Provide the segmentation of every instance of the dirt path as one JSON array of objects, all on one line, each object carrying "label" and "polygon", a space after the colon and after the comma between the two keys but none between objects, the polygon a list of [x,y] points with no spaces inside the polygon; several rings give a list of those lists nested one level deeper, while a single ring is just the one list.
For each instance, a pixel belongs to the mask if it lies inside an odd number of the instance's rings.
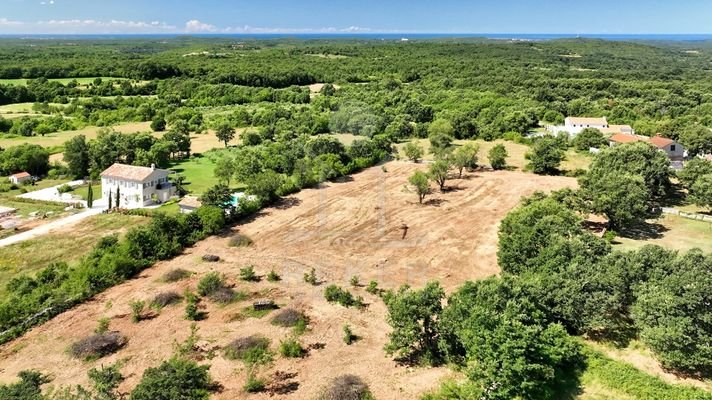
[{"label": "dirt path", "polygon": [[61,218],[29,230],[0,240],[0,247],[4,247],[38,237],[53,232],[59,231],[73,226],[87,218],[101,213],[103,209],[96,207],[90,210],[84,210],[76,214]]},{"label": "dirt path", "polygon": [[[236,338],[258,333],[269,336],[274,350],[291,332],[270,324],[269,318],[233,319],[251,300],[221,307],[204,300],[208,318],[198,323],[203,346],[216,349],[215,357],[209,360],[211,376],[225,388],[215,399],[311,399],[329,379],[348,372],[362,377],[379,400],[417,398],[454,373],[447,368],[408,368],[398,365],[382,351],[390,329],[385,319],[386,308],[380,299],[348,284],[352,275],[359,275],[362,283],[375,279],[385,289],[407,283],[417,286],[437,278],[450,290],[466,281],[497,274],[496,257],[497,229],[501,218],[525,196],[536,191],[575,186],[575,179],[508,172],[482,172],[449,182],[452,191],[430,195],[428,205],[417,204],[417,196],[403,188],[410,173],[428,166],[393,161],[384,167],[374,167],[354,176],[352,181],[326,184],[323,188],[305,190],[287,199],[280,207],[266,209],[252,220],[233,229],[255,241],[249,248],[228,248],[228,237],[213,237],[201,242],[172,261],[159,263],[135,279],[110,289],[89,302],[59,316],[14,341],[0,347],[0,382],[12,381],[20,370],[33,368],[53,375],[53,385],[86,384],[88,369],[122,360],[122,372],[127,378],[121,388],[125,393],[138,383],[144,370],[172,356],[175,343],[184,341],[190,332],[190,322],[183,319],[184,305],[169,307],[156,317],[138,324],[130,323],[128,302],[135,299],[149,300],[156,294],[170,289],[182,294],[186,288],[195,288],[200,277],[212,269],[225,274],[236,289],[250,293],[252,298],[272,298],[281,308],[291,307],[303,310],[310,318],[309,331],[299,339],[304,345],[322,344],[323,350],[313,350],[304,359],[286,359],[276,356],[274,363],[258,372],[268,380],[277,371],[293,373],[298,386],[292,394],[270,397],[267,393],[247,396],[242,390],[247,374],[241,362],[224,360],[220,348]],[[88,363],[70,358],[65,351],[72,342],[91,334],[101,316],[111,317],[111,329],[120,331],[129,338],[128,346],[112,356]],[[327,303],[322,295],[325,286],[334,282],[363,297],[369,305],[363,312]],[[238,280],[239,269],[252,264],[261,276],[273,269],[283,277],[278,283],[263,282],[250,284]],[[190,279],[172,284],[160,283],[160,276],[177,267],[196,272]],[[342,328],[347,322],[361,339],[349,347],[342,343]],[[305,284],[301,275],[313,267],[322,283],[319,287]],[[224,260],[217,264],[203,263],[199,258],[206,253],[219,255]],[[408,224],[407,236],[403,238],[402,224]]]}]

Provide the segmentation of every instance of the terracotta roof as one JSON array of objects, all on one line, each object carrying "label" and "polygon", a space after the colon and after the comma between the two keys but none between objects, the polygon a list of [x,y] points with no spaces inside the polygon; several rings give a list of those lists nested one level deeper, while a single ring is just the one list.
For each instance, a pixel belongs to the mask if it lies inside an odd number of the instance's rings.
[{"label": "terracotta roof", "polygon": [[21,178],[31,177],[31,175],[27,172],[22,172],[11,175],[10,177]]},{"label": "terracotta roof", "polygon": [[171,171],[155,169],[148,167],[134,166],[116,163],[101,173],[101,177],[109,177],[122,179],[132,181],[143,181],[150,177],[150,175],[157,171],[161,171],[167,174]]},{"label": "terracotta roof", "polygon": [[622,133],[619,133],[612,136],[611,135],[610,141],[612,141],[618,143],[629,143],[641,141],[644,141],[644,139],[638,136],[634,135],[626,134]]},{"label": "terracotta roof", "polygon": [[193,208],[198,208],[202,206],[202,204],[198,197],[192,196],[186,196],[179,202],[179,206],[181,206]]},{"label": "terracotta roof", "polygon": [[659,148],[663,148],[671,144],[676,143],[671,139],[663,137],[658,134],[650,139],[649,142],[655,146]]},{"label": "terracotta roof", "polygon": [[607,119],[604,117],[599,118],[579,117],[569,117],[566,119],[573,124],[590,125],[608,125]]}]

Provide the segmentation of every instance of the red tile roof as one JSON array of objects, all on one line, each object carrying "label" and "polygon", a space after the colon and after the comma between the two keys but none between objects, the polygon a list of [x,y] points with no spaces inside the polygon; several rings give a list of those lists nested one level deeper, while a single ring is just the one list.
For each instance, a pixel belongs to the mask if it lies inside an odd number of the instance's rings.
[{"label": "red tile roof", "polygon": [[664,148],[669,145],[674,143],[675,142],[671,139],[663,137],[658,134],[650,139],[649,142],[655,146],[659,148]]},{"label": "red tile roof", "polygon": [[11,177],[20,178],[32,177],[31,176],[28,172],[21,172],[19,173],[18,173],[11,175]]},{"label": "red tile roof", "polygon": [[108,177],[117,178],[130,181],[137,181],[142,182],[151,176],[155,171],[164,171],[167,175],[170,171],[156,169],[148,167],[135,166],[116,163],[101,173],[101,177]]},{"label": "red tile roof", "polygon": [[641,141],[643,141],[643,139],[635,135],[626,134],[620,133],[611,136],[610,141],[612,141],[618,143],[631,143]]}]

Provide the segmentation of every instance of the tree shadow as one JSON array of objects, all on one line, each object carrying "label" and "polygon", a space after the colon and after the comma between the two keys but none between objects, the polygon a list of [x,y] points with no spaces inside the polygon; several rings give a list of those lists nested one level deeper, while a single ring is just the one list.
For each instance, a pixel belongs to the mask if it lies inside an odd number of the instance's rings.
[{"label": "tree shadow", "polygon": [[281,199],[277,204],[273,207],[279,210],[286,210],[296,206],[298,206],[302,204],[302,200],[296,197],[292,196]]},{"label": "tree shadow", "polygon": [[644,240],[659,239],[663,237],[665,232],[670,230],[661,224],[657,223],[643,222],[644,223],[635,224],[620,230],[619,233],[621,237],[637,240]]},{"label": "tree shadow", "polygon": [[678,184],[674,184],[660,200],[661,205],[665,206],[670,207],[682,206],[687,204],[687,195],[682,185]]},{"label": "tree shadow", "polygon": [[446,193],[451,193],[462,191],[466,189],[464,188],[463,188],[458,185],[456,186],[445,186],[441,192]]},{"label": "tree shadow", "polygon": [[430,199],[428,200],[423,202],[424,205],[438,207],[442,206],[442,204],[449,202],[448,200],[444,199],[437,198],[435,199]]}]

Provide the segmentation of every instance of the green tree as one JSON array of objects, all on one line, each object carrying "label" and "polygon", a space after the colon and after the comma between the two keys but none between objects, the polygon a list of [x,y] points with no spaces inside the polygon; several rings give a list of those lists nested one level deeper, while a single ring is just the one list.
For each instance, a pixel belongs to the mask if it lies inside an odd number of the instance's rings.
[{"label": "green tree", "polygon": [[436,282],[430,282],[423,289],[415,290],[406,285],[401,287],[397,292],[387,292],[383,298],[388,310],[388,315],[387,319],[393,330],[389,335],[389,342],[385,348],[386,352],[391,355],[395,354],[400,359],[405,359],[433,365],[440,362],[441,356],[438,346],[437,327],[437,322],[442,310],[442,302],[445,296],[444,289]]},{"label": "green tree", "polygon": [[573,145],[576,150],[581,151],[589,151],[590,148],[600,148],[605,146],[609,143],[604,136],[601,131],[595,128],[585,128],[578,134],[573,138]]},{"label": "green tree", "polygon": [[678,172],[678,177],[681,183],[689,190],[691,190],[695,182],[702,176],[712,174],[712,161],[707,160],[696,157],[684,163],[683,169]]},{"label": "green tree", "polygon": [[117,186],[116,191],[116,209],[121,208],[120,188],[120,187]]},{"label": "green tree", "polygon": [[48,383],[51,380],[46,376],[36,371],[31,371],[27,370],[19,372],[18,376],[20,380],[15,383],[7,385],[0,385],[0,398],[6,400],[46,400],[42,393],[41,385]]},{"label": "green tree", "polygon": [[712,174],[708,174],[700,177],[692,186],[692,199],[694,203],[698,206],[703,207],[712,208]]},{"label": "green tree", "polygon": [[89,175],[89,146],[88,146],[85,135],[77,135],[64,143],[64,148],[63,159],[67,165],[69,174],[76,178],[83,178]]},{"label": "green tree", "polygon": [[234,139],[236,134],[235,130],[232,126],[227,123],[221,123],[216,129],[215,134],[218,139],[224,143],[225,147],[228,147],[229,143]]},{"label": "green tree", "polygon": [[262,201],[268,204],[275,201],[279,198],[277,192],[284,182],[284,178],[282,175],[268,169],[267,171],[259,173],[250,178],[247,183],[248,189],[247,188],[248,193],[256,196]]},{"label": "green tree", "polygon": [[549,136],[545,136],[536,140],[533,144],[530,150],[526,155],[526,159],[530,161],[528,167],[536,174],[557,174],[561,163],[565,158],[564,152],[562,151],[556,138]]},{"label": "green tree", "polygon": [[225,154],[217,159],[215,163],[214,171],[214,175],[218,180],[220,182],[225,184],[229,186],[231,180],[235,173],[236,168],[235,160],[231,155]]},{"label": "green tree", "polygon": [[153,131],[156,132],[161,132],[165,131],[166,127],[166,121],[162,116],[158,116],[152,121],[150,126]]},{"label": "green tree", "polygon": [[450,163],[447,159],[439,158],[430,165],[428,173],[429,177],[435,181],[438,185],[441,192],[444,191],[446,182],[448,178],[450,167]]},{"label": "green tree", "polygon": [[417,163],[423,156],[424,152],[421,146],[415,141],[409,141],[404,147],[404,152],[407,158],[413,162]]},{"label": "green tree", "polygon": [[212,187],[205,192],[200,199],[201,203],[204,205],[214,206],[222,209],[226,209],[232,207],[232,193],[228,186],[223,184],[219,184]]},{"label": "green tree", "polygon": [[597,214],[607,215],[612,229],[619,229],[632,224],[644,222],[647,215],[648,204],[650,200],[650,195],[642,177],[637,175],[627,174],[608,173],[594,180],[587,180],[581,191],[581,196],[589,202],[590,210]]},{"label": "green tree", "polygon": [[409,183],[413,186],[417,194],[419,199],[419,203],[423,203],[424,199],[430,192],[430,184],[429,179],[427,174],[421,171],[415,171],[409,179]]},{"label": "green tree", "polygon": [[479,146],[475,144],[467,144],[456,149],[453,153],[452,158],[453,164],[458,170],[459,174],[459,178],[462,178],[462,173],[465,168],[469,169],[473,169],[477,167],[479,148]]},{"label": "green tree", "polygon": [[93,206],[94,197],[93,192],[92,182],[90,180],[88,183],[87,194],[87,198],[86,200],[87,204],[87,208],[91,209]]},{"label": "green tree", "polygon": [[431,146],[431,153],[438,155],[448,150],[452,145],[454,139],[453,134],[454,130],[450,122],[444,119],[438,119],[431,123],[428,129],[428,136]]},{"label": "green tree", "polygon": [[491,148],[488,154],[488,158],[492,169],[497,170],[501,170],[506,168],[506,159],[508,156],[508,152],[503,144],[497,144]]},{"label": "green tree", "polygon": [[212,384],[208,371],[209,365],[201,366],[194,362],[173,357],[171,360],[163,362],[159,367],[149,368],[145,371],[141,380],[131,394],[130,400],[208,400]]},{"label": "green tree", "polygon": [[702,154],[712,154],[712,130],[705,126],[699,125],[694,125],[682,130],[679,137],[680,142],[684,145],[690,156],[693,157]]}]

